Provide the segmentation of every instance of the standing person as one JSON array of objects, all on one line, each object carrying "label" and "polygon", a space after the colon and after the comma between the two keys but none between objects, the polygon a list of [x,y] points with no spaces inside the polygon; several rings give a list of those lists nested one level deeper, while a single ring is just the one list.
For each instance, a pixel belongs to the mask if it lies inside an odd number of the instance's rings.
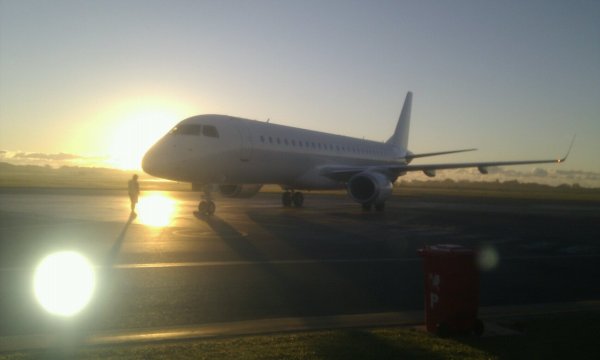
[{"label": "standing person", "polygon": [[135,208],[138,201],[138,199],[140,191],[139,184],[137,180],[139,175],[135,174],[131,177],[133,178],[128,181],[128,191],[130,199],[131,205],[131,212],[134,213]]}]

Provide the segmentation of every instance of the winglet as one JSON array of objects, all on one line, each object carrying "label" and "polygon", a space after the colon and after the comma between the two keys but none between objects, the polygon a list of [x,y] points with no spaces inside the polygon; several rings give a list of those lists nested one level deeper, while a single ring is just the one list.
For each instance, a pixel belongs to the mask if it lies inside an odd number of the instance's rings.
[{"label": "winglet", "polygon": [[386,144],[393,145],[397,146],[407,151],[409,131],[411,113],[412,101],[413,92],[408,92],[405,99],[400,116],[398,120],[394,134],[386,141]]},{"label": "winglet", "polygon": [[566,161],[567,157],[568,157],[573,146],[576,138],[576,134],[574,134],[571,142],[567,152],[564,156],[563,158],[557,160],[557,163],[561,163],[565,161]]}]

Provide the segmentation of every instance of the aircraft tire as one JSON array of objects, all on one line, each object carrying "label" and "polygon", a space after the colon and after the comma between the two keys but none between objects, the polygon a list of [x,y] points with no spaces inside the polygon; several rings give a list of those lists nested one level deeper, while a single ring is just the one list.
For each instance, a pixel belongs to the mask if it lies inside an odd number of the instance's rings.
[{"label": "aircraft tire", "polygon": [[198,206],[198,213],[201,215],[211,215],[215,214],[216,206],[213,201],[201,201]]},{"label": "aircraft tire", "polygon": [[370,212],[372,207],[372,204],[371,204],[363,203],[365,204],[361,204],[361,207],[364,212]]},{"label": "aircraft tire", "polygon": [[198,206],[198,212],[201,214],[206,214],[208,206],[207,202],[205,201],[201,201]]},{"label": "aircraft tire", "polygon": [[303,206],[304,198],[304,197],[302,192],[295,192],[292,197],[292,201],[294,206],[299,208]]},{"label": "aircraft tire", "polygon": [[216,206],[214,202],[212,201],[208,201],[207,211],[206,214],[208,215],[212,215],[214,214],[216,210]]},{"label": "aircraft tire", "polygon": [[379,203],[381,204],[376,204],[375,206],[375,210],[378,212],[383,212],[385,209],[385,203]]}]

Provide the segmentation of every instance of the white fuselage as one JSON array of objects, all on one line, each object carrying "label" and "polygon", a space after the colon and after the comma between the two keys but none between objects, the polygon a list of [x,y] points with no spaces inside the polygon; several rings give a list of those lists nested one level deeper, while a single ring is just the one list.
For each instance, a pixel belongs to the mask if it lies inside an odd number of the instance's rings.
[{"label": "white fuselage", "polygon": [[384,211],[385,201],[392,196],[393,184],[397,177],[409,172],[420,171],[433,178],[438,170],[468,168],[476,168],[484,175],[489,167],[498,166],[552,163],[565,162],[573,143],[562,159],[464,162],[433,164],[409,164],[413,159],[472,151],[476,149],[465,149],[414,154],[407,150],[412,106],[412,92],[407,92],[394,132],[385,143],[366,140],[221,115],[200,115],[183,120],[148,151],[143,160],[142,167],[148,174],[163,178],[192,183],[192,189],[204,190],[207,200],[200,203],[198,209],[199,214],[210,215],[215,212],[215,205],[210,199],[211,185],[217,185],[221,194],[231,197],[249,197],[255,195],[263,184],[276,184],[283,187],[282,204],[288,206],[302,207],[303,195],[299,190],[346,188],[348,195],[362,206],[363,210],[369,211],[373,205],[377,211]]},{"label": "white fuselage", "polygon": [[183,120],[148,151],[143,160],[143,167],[146,172],[155,176],[172,180],[202,184],[278,184],[286,188],[299,189],[328,189],[344,187],[344,184],[322,175],[319,170],[324,167],[364,167],[405,164],[405,150],[389,144],[250,120],[221,115],[200,115]]}]

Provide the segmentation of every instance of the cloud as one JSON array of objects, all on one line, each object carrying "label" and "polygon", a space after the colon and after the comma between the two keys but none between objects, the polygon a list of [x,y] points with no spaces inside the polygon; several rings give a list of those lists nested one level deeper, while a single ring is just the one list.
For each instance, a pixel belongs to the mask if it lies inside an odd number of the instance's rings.
[{"label": "cloud", "polygon": [[10,163],[16,165],[24,165],[47,166],[55,167],[70,166],[95,167],[110,167],[107,162],[108,157],[94,157],[75,154],[63,153],[48,153],[15,151],[5,150],[0,150],[0,161]]},{"label": "cloud", "polygon": [[28,153],[20,152],[13,155],[13,158],[31,159],[46,160],[66,160],[81,159],[85,157],[72,154],[62,153],[51,154],[39,153]]}]

